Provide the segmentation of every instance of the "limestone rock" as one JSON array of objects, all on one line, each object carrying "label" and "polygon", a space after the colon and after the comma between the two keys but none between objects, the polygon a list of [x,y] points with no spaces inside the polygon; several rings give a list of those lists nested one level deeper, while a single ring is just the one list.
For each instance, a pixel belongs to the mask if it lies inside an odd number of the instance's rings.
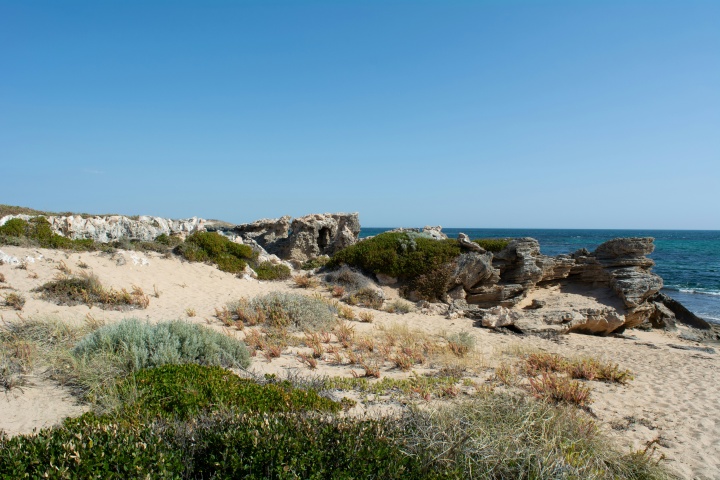
[{"label": "limestone rock", "polygon": [[493,268],[492,261],[493,257],[492,253],[467,252],[459,256],[455,261],[455,267],[452,276],[451,285],[462,285],[467,291],[478,285],[484,283],[496,283],[500,277],[499,270]]},{"label": "limestone rock", "polygon": [[230,230],[235,234],[239,235],[245,242],[254,241],[265,250],[295,264],[299,264],[321,255],[330,255],[357,242],[360,229],[358,213],[340,214],[312,214],[292,220],[288,215],[277,219],[264,219],[252,223],[235,226]]},{"label": "limestone rock", "polygon": [[497,306],[487,310],[481,318],[481,325],[488,328],[499,328],[503,327],[514,326],[520,317],[518,313],[501,306]]},{"label": "limestone rock", "polygon": [[461,247],[468,250],[473,251],[480,253],[485,253],[485,249],[478,244],[470,240],[469,236],[463,233],[459,233],[457,239]]},{"label": "limestone rock", "polygon": [[416,228],[398,228],[388,231],[391,233],[416,233],[421,235],[427,238],[431,238],[437,240],[443,240],[449,238],[442,231],[442,226],[426,226],[422,229]]},{"label": "limestone rock", "polygon": [[285,239],[288,237],[292,220],[291,216],[284,216],[278,219],[261,219],[248,224],[243,224],[232,227],[232,232],[240,236],[244,242],[253,241],[260,246],[265,249],[271,248],[279,240]]},{"label": "limestone rock", "polygon": [[[184,237],[196,231],[203,231],[205,220],[196,217],[180,220],[167,219],[159,217],[141,216],[134,218],[119,215],[87,217],[78,215],[72,216],[45,216],[54,233],[74,239],[91,239],[97,242],[106,243],[123,239],[135,239],[145,241],[152,241],[161,234],[170,235],[178,235]],[[33,217],[28,215],[9,215],[0,219],[0,226],[12,218],[27,220]]]}]

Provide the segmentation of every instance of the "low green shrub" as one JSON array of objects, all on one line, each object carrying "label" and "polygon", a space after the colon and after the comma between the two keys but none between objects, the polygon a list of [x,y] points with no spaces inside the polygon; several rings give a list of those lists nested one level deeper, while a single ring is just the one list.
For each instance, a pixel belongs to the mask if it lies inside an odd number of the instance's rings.
[{"label": "low green shrub", "polygon": [[414,291],[420,299],[430,301],[443,300],[446,293],[451,286],[455,267],[454,263],[446,263],[436,268],[432,271],[428,273],[420,275],[411,281],[406,290]]},{"label": "low green shrub", "polygon": [[488,238],[484,239],[476,239],[472,241],[479,245],[487,251],[495,253],[502,251],[510,243],[510,239],[500,238]]},{"label": "low green shrub", "polygon": [[357,479],[376,478],[408,480],[450,478],[442,469],[438,471],[424,468],[428,462],[425,454],[410,456],[403,453],[403,445],[394,439],[401,433],[390,420],[370,420],[294,414],[243,414],[229,411],[199,416],[188,421],[143,421],[85,414],[77,419],[67,420],[61,427],[41,430],[37,435],[0,436],[0,468],[3,478],[68,478],[117,479],[136,478],[171,479],[240,478],[252,480],[269,479]]},{"label": "low green shrub", "polygon": [[45,248],[62,249],[81,251],[96,250],[96,244],[90,239],[82,239],[74,240],[54,233],[50,224],[45,217],[40,216],[31,218],[27,221],[17,218],[8,220],[4,225],[0,226],[0,242],[23,246],[37,246]]},{"label": "low green shrub", "polygon": [[405,280],[413,279],[423,274],[430,273],[441,265],[450,261],[460,255],[461,251],[457,240],[436,240],[411,232],[386,232],[355,244],[336,253],[328,263],[328,267],[338,267],[345,264],[373,273],[381,273]]},{"label": "low green shrub", "polygon": [[0,235],[4,235],[8,236],[15,237],[25,236],[28,225],[27,221],[18,218],[14,218],[9,220],[4,224],[0,228]]},{"label": "low green shrub", "polygon": [[186,452],[167,443],[168,429],[160,425],[147,425],[135,422],[117,421],[107,417],[98,417],[90,413],[75,419],[68,419],[61,427],[44,429],[33,435],[20,435],[10,438],[0,432],[0,478],[7,479],[33,478],[68,479],[73,478],[96,479],[109,479],[146,478],[169,479],[180,478],[184,468],[184,456]]},{"label": "low green shrub", "polygon": [[247,264],[247,260],[252,260],[257,257],[250,246],[236,243],[224,236],[216,232],[196,232],[186,238],[184,243],[178,245],[175,251],[189,261],[198,262],[210,261],[216,263],[219,269],[225,271],[232,273],[239,273],[244,270]]},{"label": "low green shrub", "polygon": [[168,235],[164,233],[156,237],[154,241],[159,244],[164,245],[168,247],[173,248],[183,243],[183,239],[178,236],[174,235]]},{"label": "low green shrub", "polygon": [[254,267],[258,280],[268,280],[272,281],[289,279],[291,275],[291,271],[289,267],[283,264],[274,264],[268,261],[265,261]]},{"label": "low green shrub", "polygon": [[107,355],[119,358],[127,371],[135,371],[145,368],[169,364],[195,363],[205,365],[217,365],[225,367],[238,366],[245,368],[250,365],[250,356],[245,344],[231,337],[198,325],[178,320],[153,324],[135,319],[129,319],[101,327],[80,340],[73,350],[75,357],[89,357]]},{"label": "low green shrub", "polygon": [[204,366],[193,364],[174,365],[170,364],[154,368],[141,370],[127,377],[118,388],[131,400],[123,406],[126,415],[132,418],[136,416],[154,417],[159,415],[169,418],[187,419],[202,412],[220,408],[239,410],[247,412],[266,413],[309,411],[338,412],[341,408],[341,404],[320,396],[316,391],[292,388],[289,382],[261,385],[251,380],[241,378],[232,372],[217,366]]},{"label": "low green shrub", "polygon": [[320,299],[292,293],[272,292],[266,295],[256,297],[250,301],[240,301],[229,305],[229,310],[236,314],[240,322],[251,318],[260,323],[264,323],[272,327],[289,327],[303,331],[314,331],[331,328],[337,321],[332,308]]}]

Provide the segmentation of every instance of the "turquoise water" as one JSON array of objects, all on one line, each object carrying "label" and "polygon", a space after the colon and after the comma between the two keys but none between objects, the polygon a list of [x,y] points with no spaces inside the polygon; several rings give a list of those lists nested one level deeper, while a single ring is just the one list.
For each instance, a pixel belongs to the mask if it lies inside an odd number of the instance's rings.
[{"label": "turquoise water", "polygon": [[[649,256],[657,263],[653,271],[663,278],[665,287],[663,291],[679,301],[697,315],[711,321],[720,323],[720,231],[637,230],[573,230],[551,229],[503,229],[447,228],[442,231],[451,238],[456,238],[459,232],[463,232],[474,238],[532,237],[539,241],[542,253],[552,255],[571,253],[580,248],[586,248],[591,251],[604,241],[620,237],[655,237],[655,252]],[[390,229],[386,228],[362,228],[360,238],[377,234]]]}]

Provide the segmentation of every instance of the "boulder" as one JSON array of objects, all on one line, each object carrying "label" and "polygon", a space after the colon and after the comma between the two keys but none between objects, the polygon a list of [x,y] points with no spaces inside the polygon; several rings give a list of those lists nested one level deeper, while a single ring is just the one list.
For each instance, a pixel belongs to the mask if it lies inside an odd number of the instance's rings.
[{"label": "boulder", "polygon": [[379,272],[375,275],[377,279],[377,280],[380,285],[394,285],[398,283],[398,279],[389,275]]},{"label": "boulder", "polygon": [[451,279],[451,285],[462,285],[467,291],[480,284],[487,283],[496,284],[500,277],[500,271],[494,268],[492,263],[493,257],[492,253],[467,252],[460,255],[455,261],[455,265]]}]

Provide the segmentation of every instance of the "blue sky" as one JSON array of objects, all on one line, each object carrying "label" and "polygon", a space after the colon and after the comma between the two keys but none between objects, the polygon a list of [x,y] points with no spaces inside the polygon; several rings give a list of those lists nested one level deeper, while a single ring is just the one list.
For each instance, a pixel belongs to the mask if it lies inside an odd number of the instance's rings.
[{"label": "blue sky", "polygon": [[216,218],[234,222],[319,212],[359,211],[363,226],[418,226],[429,224],[451,227],[720,229],[720,2],[714,1],[343,1],[13,1],[0,2],[0,202],[50,210]]}]

